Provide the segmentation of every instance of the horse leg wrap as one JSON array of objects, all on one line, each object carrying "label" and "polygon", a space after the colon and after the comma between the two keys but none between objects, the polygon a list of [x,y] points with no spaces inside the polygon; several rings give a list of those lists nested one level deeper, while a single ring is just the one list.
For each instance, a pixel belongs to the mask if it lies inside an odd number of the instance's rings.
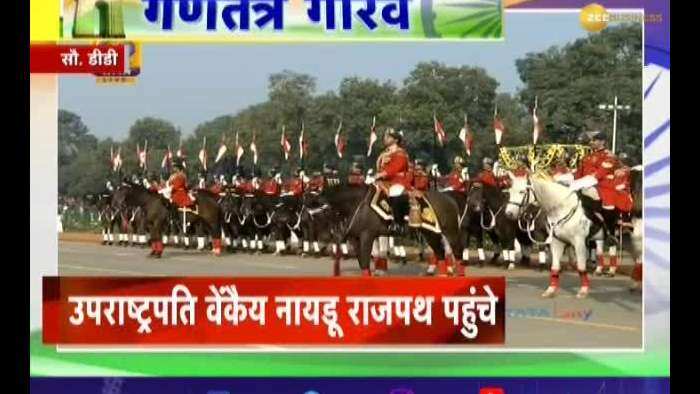
[{"label": "horse leg wrap", "polygon": [[605,264],[605,258],[604,254],[598,254],[596,259],[597,261],[596,274],[600,274],[604,268]]},{"label": "horse leg wrap", "polygon": [[462,277],[467,276],[465,275],[466,271],[466,265],[462,262],[464,261],[457,261],[456,266],[456,275]]},{"label": "horse leg wrap", "polygon": [[432,274],[434,273],[438,262],[437,258],[434,254],[430,256],[428,260],[428,265],[427,272],[428,274]]},{"label": "horse leg wrap", "polygon": [[167,235],[163,235],[162,238],[162,242],[163,244],[167,244],[168,242],[168,237]]},{"label": "horse leg wrap", "polygon": [[[520,244],[516,239],[514,242],[514,253],[516,252],[520,253],[522,252],[522,248]],[[515,259],[515,257],[513,257],[513,262]]]},{"label": "horse leg wrap", "polygon": [[222,245],[220,237],[215,239],[212,239],[212,250],[215,255],[220,255],[222,251]]},{"label": "horse leg wrap", "polygon": [[581,287],[590,287],[590,280],[587,271],[583,270],[584,271],[579,271],[579,275],[581,283]]},{"label": "horse leg wrap", "polygon": [[615,274],[617,269],[618,263],[617,249],[616,246],[611,246],[609,249],[609,261],[610,265],[609,272],[611,274]]},{"label": "horse leg wrap", "polygon": [[132,242],[134,243],[138,243],[138,235],[134,234],[132,234]]},{"label": "horse leg wrap", "polygon": [[303,252],[305,253],[309,252],[309,242],[307,241],[303,241]]},{"label": "horse leg wrap", "polygon": [[636,262],[634,266],[631,276],[632,279],[637,282],[641,282],[642,280],[642,265],[640,262]]},{"label": "horse leg wrap", "polygon": [[559,275],[559,271],[553,270],[550,273],[550,282],[549,286],[555,288],[559,288],[560,282]]},{"label": "horse leg wrap", "polygon": [[189,237],[187,236],[184,237],[184,242],[185,246],[189,247],[190,241]]},{"label": "horse leg wrap", "polygon": [[438,274],[441,276],[445,276],[448,274],[447,265],[447,261],[445,260],[440,260],[437,262],[438,270]]},{"label": "horse leg wrap", "polygon": [[313,244],[313,248],[315,253],[320,253],[320,246],[318,242],[316,241],[314,241]]},{"label": "horse leg wrap", "polygon": [[103,231],[102,229],[102,238],[104,242],[105,240],[105,242],[109,240],[109,236],[104,229]]},{"label": "horse leg wrap", "polygon": [[285,245],[284,241],[279,240],[277,241],[276,242],[276,252],[279,253],[285,250]]},{"label": "horse leg wrap", "polygon": [[379,270],[386,271],[388,270],[388,262],[386,259],[382,258],[374,258],[373,261],[374,259],[375,270]]},{"label": "horse leg wrap", "polygon": [[341,251],[343,255],[347,255],[349,253],[348,248],[348,244],[346,243],[342,243],[341,246]]},{"label": "horse leg wrap", "polygon": [[197,249],[199,250],[203,250],[205,246],[205,238],[203,237],[197,237]]},{"label": "horse leg wrap", "polygon": [[468,248],[464,248],[462,252],[462,260],[466,262],[468,262],[470,258],[469,256],[470,252]]},{"label": "horse leg wrap", "polygon": [[542,251],[541,250],[538,254],[539,262],[541,264],[546,264],[547,259],[546,256],[546,252]]},{"label": "horse leg wrap", "polygon": [[147,242],[146,235],[139,235],[139,243],[142,244],[146,244]]},{"label": "horse leg wrap", "polygon": [[242,239],[242,245],[244,249],[248,248],[248,243],[246,239]]},{"label": "horse leg wrap", "polygon": [[257,238],[249,241],[249,246],[251,250],[254,250],[256,248],[257,242]]},{"label": "horse leg wrap", "polygon": [[393,246],[392,252],[394,256],[400,256],[400,251],[399,246]]},{"label": "horse leg wrap", "polygon": [[485,253],[483,248],[478,248],[477,252],[478,252],[479,261],[481,261],[481,262],[485,261]]},{"label": "horse leg wrap", "polygon": [[225,237],[224,240],[226,246],[231,246],[231,238],[229,237]]},{"label": "horse leg wrap", "polygon": [[334,245],[333,243],[331,247],[332,251],[332,254],[335,255],[337,254],[337,246],[334,242]]},{"label": "horse leg wrap", "polygon": [[179,236],[176,235],[172,238],[174,238],[173,240],[174,244],[177,244],[175,245],[179,244]]},{"label": "horse leg wrap", "polygon": [[454,271],[454,260],[452,256],[451,255],[447,255],[445,256],[445,260],[446,268],[448,273],[453,273]]},{"label": "horse leg wrap", "polygon": [[259,239],[258,241],[257,239],[257,249],[259,250],[263,250],[264,247],[263,242],[263,241]]},{"label": "horse leg wrap", "polygon": [[388,240],[389,244],[389,248],[394,248],[395,246],[395,241],[394,237],[389,237]]},{"label": "horse leg wrap", "polygon": [[237,248],[239,243],[239,241],[236,237],[235,239],[230,240],[231,244],[234,248]]},{"label": "horse leg wrap", "polygon": [[403,258],[407,257],[406,256],[406,251],[404,246],[403,245],[399,247],[399,256]]}]

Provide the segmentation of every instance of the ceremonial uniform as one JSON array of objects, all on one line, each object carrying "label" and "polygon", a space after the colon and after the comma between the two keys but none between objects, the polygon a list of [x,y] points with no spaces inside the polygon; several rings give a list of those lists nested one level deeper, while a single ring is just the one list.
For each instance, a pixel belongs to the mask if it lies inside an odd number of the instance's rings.
[{"label": "ceremonial uniform", "polygon": [[190,197],[188,193],[187,186],[187,178],[185,174],[181,172],[175,172],[169,179],[168,183],[171,188],[171,194],[173,203],[180,207],[186,207],[191,206],[194,202]]},{"label": "ceremonial uniform", "polygon": [[612,210],[616,207],[617,192],[615,188],[614,175],[616,169],[619,168],[619,163],[614,155],[606,149],[601,149],[591,153],[584,158],[574,178],[579,179],[588,176],[594,177],[598,182],[595,186],[604,209]]},{"label": "ceremonial uniform", "polygon": [[351,171],[348,177],[348,184],[351,185],[363,185],[365,182],[365,177],[362,171],[360,170],[355,170]]},{"label": "ceremonial uniform", "polygon": [[488,169],[483,169],[477,176],[476,181],[484,184],[503,189],[508,187],[508,182],[507,177],[498,177],[494,174],[492,170]]},{"label": "ceremonial uniform", "polygon": [[630,188],[630,168],[626,166],[622,166],[614,172],[613,184],[616,192],[615,201],[615,207],[623,213],[630,213],[633,207],[633,200]]},{"label": "ceremonial uniform", "polygon": [[384,172],[386,175],[381,179],[388,184],[387,188],[397,184],[402,186],[407,189],[411,189],[411,184],[410,177],[408,173],[409,159],[407,152],[400,147],[396,146],[385,149],[379,157],[377,161],[377,169],[378,173]]},{"label": "ceremonial uniform", "polygon": [[280,192],[280,186],[276,179],[272,178],[270,178],[265,180],[262,184],[261,189],[263,193],[267,196],[279,196]]},{"label": "ceremonial uniform", "polygon": [[323,191],[325,184],[325,178],[321,175],[316,175],[309,181],[308,185],[308,189],[309,191],[319,193]]},{"label": "ceremonial uniform", "polygon": [[217,182],[209,188],[209,191],[214,194],[218,195],[222,192],[223,188],[222,184],[218,182]]},{"label": "ceremonial uniform", "polygon": [[237,187],[238,193],[243,195],[248,194],[252,194],[255,192],[255,188],[251,180],[242,180],[238,186]]},{"label": "ceremonial uniform", "polygon": [[462,172],[460,168],[454,168],[450,173],[447,178],[448,183],[448,187],[453,191],[458,192],[462,192],[462,193],[466,191],[466,187],[465,183],[462,178]]},{"label": "ceremonial uniform", "polygon": [[299,177],[294,177],[287,181],[283,188],[285,194],[291,195],[297,197],[303,195],[303,180]]},{"label": "ceremonial uniform", "polygon": [[420,168],[414,169],[413,174],[413,186],[416,190],[425,191],[429,189],[430,180],[428,175],[426,171]]}]

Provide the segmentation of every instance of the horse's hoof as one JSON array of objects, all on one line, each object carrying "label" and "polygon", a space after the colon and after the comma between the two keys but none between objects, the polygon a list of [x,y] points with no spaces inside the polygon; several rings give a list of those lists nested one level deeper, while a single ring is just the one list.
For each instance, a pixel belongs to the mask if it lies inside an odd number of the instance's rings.
[{"label": "horse's hoof", "polygon": [[558,291],[558,289],[554,287],[550,286],[542,293],[541,297],[544,298],[551,298],[555,297]]},{"label": "horse's hoof", "polygon": [[424,273],[425,276],[435,276],[435,272],[436,268],[435,266],[429,266],[425,272]]},{"label": "horse's hoof", "polygon": [[576,298],[581,299],[583,299],[587,297],[589,293],[589,288],[587,287],[581,287],[576,296]]},{"label": "horse's hoof", "polygon": [[511,262],[507,267],[507,270],[514,270],[515,268],[515,264]]}]

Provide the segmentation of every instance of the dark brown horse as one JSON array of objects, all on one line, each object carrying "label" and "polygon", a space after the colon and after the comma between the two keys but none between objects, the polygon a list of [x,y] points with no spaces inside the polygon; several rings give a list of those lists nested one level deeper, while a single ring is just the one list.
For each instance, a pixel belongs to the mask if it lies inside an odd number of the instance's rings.
[{"label": "dark brown horse", "polygon": [[[336,226],[328,228],[328,233],[334,235],[336,245],[348,241],[357,253],[358,261],[364,275],[369,275],[369,270],[373,243],[377,237],[392,235],[389,230],[389,223],[381,218],[371,207],[370,203],[376,190],[375,186],[356,186],[338,185],[326,188],[318,197],[318,206],[320,210],[325,212]],[[438,233],[421,228],[421,232],[439,262],[445,262],[447,256],[453,251],[460,252],[463,248],[463,236],[459,229],[458,217],[459,213],[458,207],[453,199],[437,191],[427,191],[425,195],[435,212],[442,233]],[[336,252],[334,272],[338,273],[340,255]]]}]

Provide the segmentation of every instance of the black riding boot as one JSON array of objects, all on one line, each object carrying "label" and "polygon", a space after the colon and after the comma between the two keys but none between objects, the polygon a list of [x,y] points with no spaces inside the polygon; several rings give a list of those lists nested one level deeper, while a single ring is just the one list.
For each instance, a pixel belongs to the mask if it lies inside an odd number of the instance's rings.
[{"label": "black riding boot", "polygon": [[388,200],[392,210],[393,217],[393,221],[389,228],[390,231],[394,233],[402,233],[402,231],[405,227],[406,222],[405,218],[409,212],[409,201],[407,195],[402,195],[395,197],[389,197]]}]

